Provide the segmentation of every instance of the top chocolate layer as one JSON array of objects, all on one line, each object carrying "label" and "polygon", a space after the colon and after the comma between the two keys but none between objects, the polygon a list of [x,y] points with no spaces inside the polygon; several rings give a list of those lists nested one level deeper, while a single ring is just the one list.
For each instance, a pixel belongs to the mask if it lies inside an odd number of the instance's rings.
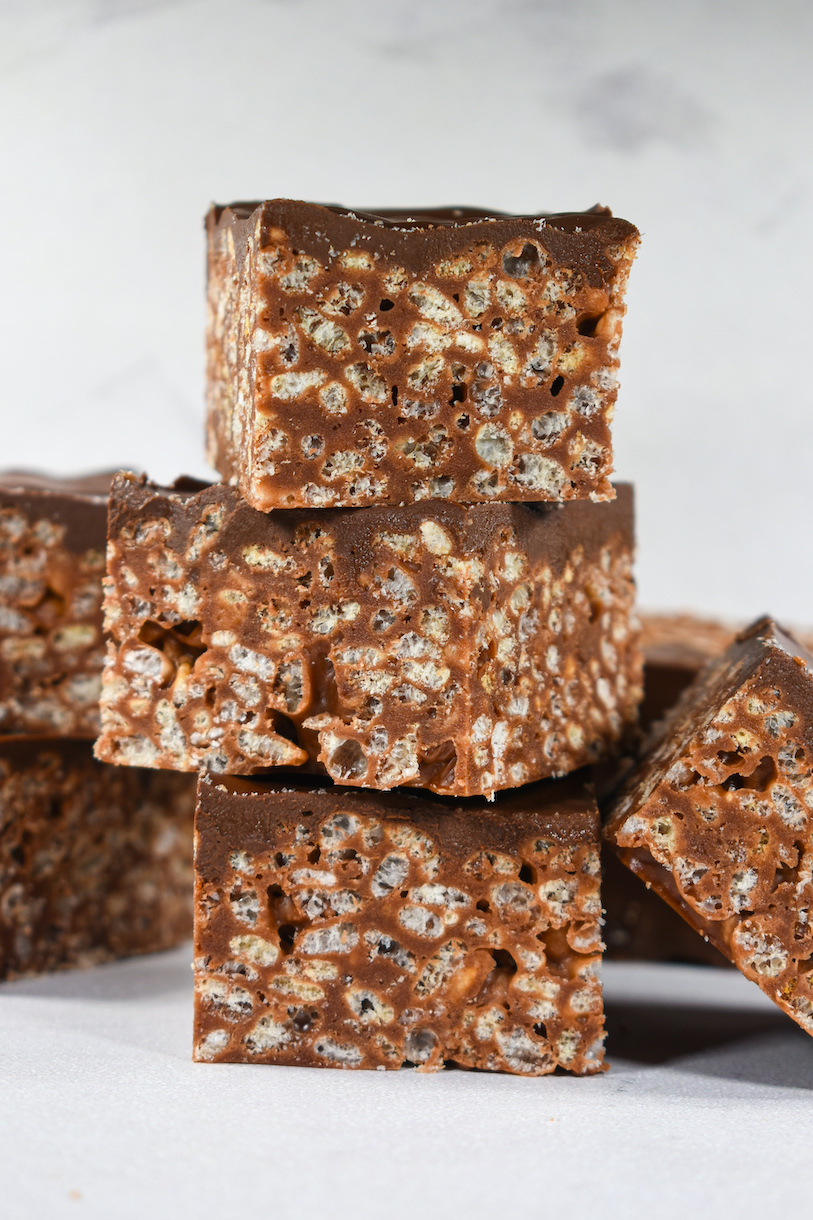
[{"label": "top chocolate layer", "polygon": [[369,252],[375,258],[395,262],[417,275],[434,263],[453,257],[478,242],[484,241],[502,245],[527,236],[530,226],[554,259],[584,274],[591,287],[604,286],[614,272],[614,263],[608,256],[608,248],[638,237],[638,230],[630,222],[613,216],[609,209],[598,206],[586,212],[517,215],[464,207],[434,208],[405,211],[387,209],[371,212],[285,199],[213,205],[212,216],[216,224],[232,224],[236,241],[245,240],[257,209],[262,209],[262,234],[267,240],[275,227],[283,230],[298,253],[309,254],[321,260],[329,260],[343,247]]},{"label": "top chocolate layer", "polygon": [[516,790],[498,793],[492,803],[476,798],[460,800],[402,788],[383,793],[344,787],[321,788],[313,778],[286,771],[270,780],[200,774],[199,801],[202,797],[207,830],[197,854],[198,869],[205,878],[221,867],[236,842],[250,854],[268,849],[273,840],[273,823],[302,817],[303,801],[316,800],[320,808],[334,806],[343,812],[384,820],[401,820],[426,833],[449,857],[460,861],[474,851],[490,848],[511,853],[519,851],[527,836],[543,834],[555,844],[563,847],[579,844],[594,846],[598,838],[598,814],[587,771],[581,771],[564,779],[540,781]]},{"label": "top chocolate layer", "polygon": [[107,499],[114,472],[110,472],[63,478],[25,471],[0,472],[0,507],[17,507],[30,523],[46,519],[64,528],[60,543],[68,550],[81,554],[91,548],[105,550]]},{"label": "top chocolate layer", "polygon": [[617,501],[598,510],[590,503],[557,504],[535,503],[525,504],[503,503],[467,506],[436,501],[404,506],[371,506],[362,513],[345,509],[327,510],[314,515],[313,510],[280,510],[270,514],[261,513],[244,503],[231,486],[182,477],[167,488],[151,484],[144,477],[120,472],[108,507],[109,539],[115,539],[138,518],[145,522],[160,519],[167,520],[166,542],[170,550],[184,552],[188,546],[189,510],[204,511],[213,506],[227,505],[227,526],[220,534],[220,545],[229,556],[241,555],[243,546],[256,546],[273,537],[293,542],[299,534],[320,527],[335,534],[356,575],[375,566],[380,554],[380,535],[410,532],[428,517],[463,540],[470,554],[487,554],[509,529],[531,563],[544,559],[558,575],[566,566],[575,546],[593,557],[614,529],[620,532],[631,551],[634,544],[634,501],[632,484],[620,483],[615,486]]}]

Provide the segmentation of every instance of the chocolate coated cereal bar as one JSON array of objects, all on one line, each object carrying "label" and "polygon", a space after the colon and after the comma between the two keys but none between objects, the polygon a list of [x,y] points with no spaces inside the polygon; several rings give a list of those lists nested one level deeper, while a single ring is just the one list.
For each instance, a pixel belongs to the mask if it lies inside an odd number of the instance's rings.
[{"label": "chocolate coated cereal bar", "polygon": [[632,489],[621,484],[616,501],[603,504],[461,506],[434,501],[404,507],[258,513],[226,484],[162,489],[126,474],[115,479],[111,495],[106,624],[112,638],[103,683],[100,758],[111,763],[236,774],[255,773],[281,765],[325,768],[335,782],[385,789],[408,784],[447,794],[481,795],[573,770],[608,753],[636,717],[642,672],[632,605]]},{"label": "chocolate coated cereal bar", "polygon": [[[703,666],[727,647],[742,628],[731,623],[701,617],[685,612],[673,613],[641,613],[641,645],[644,656],[644,695],[640,710],[641,725],[645,729],[669,712],[684,689],[691,684]],[[813,646],[813,635],[809,630],[794,629],[793,635],[809,649]]]},{"label": "chocolate coated cereal bar", "polygon": [[0,734],[17,733],[95,737],[99,724],[100,673],[104,657],[101,608],[108,491],[112,473],[79,479],[53,479],[13,472],[0,475]]},{"label": "chocolate coated cereal bar", "polygon": [[602,1070],[603,1010],[600,983],[599,818],[590,789],[578,780],[545,782],[499,798],[493,806],[479,800],[461,805],[413,793],[386,794],[273,782],[206,776],[200,779],[196,829],[195,1059],[348,1068],[398,1068],[406,1062],[431,1071],[449,1064],[530,1075],[547,1074],[559,1066],[581,1074]]},{"label": "chocolate coated cereal bar", "polygon": [[639,238],[635,227],[600,207],[583,214],[514,217],[458,208],[411,214],[390,212],[374,215],[286,200],[212,207],[207,220],[209,271],[208,376],[208,451],[210,463],[258,509],[404,503],[437,497],[463,503],[613,497],[611,435],[625,286]]}]

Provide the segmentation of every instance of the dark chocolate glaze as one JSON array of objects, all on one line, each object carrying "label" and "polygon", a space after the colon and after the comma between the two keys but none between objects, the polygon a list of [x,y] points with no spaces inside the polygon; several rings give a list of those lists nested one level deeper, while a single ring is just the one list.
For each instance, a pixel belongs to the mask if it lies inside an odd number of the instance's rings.
[{"label": "dark chocolate glaze", "polygon": [[592,788],[585,770],[561,780],[543,780],[514,791],[498,793],[492,803],[480,798],[455,799],[403,788],[386,792],[338,787],[314,778],[291,773],[269,779],[213,776],[202,772],[199,779],[197,819],[201,831],[197,862],[198,871],[206,880],[219,874],[236,842],[251,854],[266,850],[275,837],[276,827],[315,813],[321,816],[340,811],[381,819],[403,820],[423,831],[453,858],[463,858],[480,849],[517,853],[530,835],[543,835],[558,845],[595,844],[598,837],[599,817]]},{"label": "dark chocolate glaze", "polygon": [[0,507],[17,507],[31,521],[46,519],[65,526],[64,546],[74,552],[104,548],[108,492],[115,471],[65,478],[24,471],[0,472]]},{"label": "dark chocolate glaze", "polygon": [[208,223],[233,225],[236,243],[242,240],[261,209],[264,245],[274,227],[284,231],[296,249],[328,262],[337,249],[352,248],[363,249],[380,258],[393,259],[415,274],[443,258],[450,258],[480,240],[500,244],[528,236],[529,225],[533,227],[535,238],[556,260],[581,272],[591,286],[602,286],[614,267],[607,249],[638,234],[632,223],[613,216],[609,209],[597,207],[587,212],[512,216],[508,214],[457,207],[371,213],[299,201],[280,199],[263,202],[243,202],[212,206]]},{"label": "dark chocolate glaze", "polygon": [[[279,509],[267,514],[249,507],[235,488],[225,484],[207,484],[185,477],[168,488],[150,484],[145,476],[119,475],[116,482],[116,494],[110,502],[109,535],[113,539],[136,512],[145,518],[166,518],[170,523],[169,544],[181,553],[187,545],[189,526],[177,504],[198,495],[200,505],[225,503],[229,521],[221,536],[229,550],[275,538],[293,540],[299,527],[308,521],[317,523],[341,535],[357,572],[369,567],[376,554],[375,538],[382,533],[414,530],[429,516],[441,524],[468,553],[487,552],[497,534],[511,526],[520,544],[532,561],[543,555],[557,573],[563,569],[574,546],[580,543],[590,555],[616,531],[634,548],[634,498],[632,484],[615,483],[616,499],[599,506],[588,501],[511,503],[501,502],[469,505],[429,500],[400,506],[324,509]],[[547,518],[545,530],[539,530],[540,518]],[[143,488],[148,487],[151,494],[146,502]]]}]

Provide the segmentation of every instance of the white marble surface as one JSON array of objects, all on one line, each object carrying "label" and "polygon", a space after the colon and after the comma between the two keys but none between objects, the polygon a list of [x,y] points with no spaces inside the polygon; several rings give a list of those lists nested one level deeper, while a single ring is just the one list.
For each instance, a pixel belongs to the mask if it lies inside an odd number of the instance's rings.
[{"label": "white marble surface", "polygon": [[684,605],[741,618],[769,610],[792,621],[813,621],[813,568],[807,562],[813,445],[807,309],[813,270],[813,229],[810,225],[813,7],[804,0],[683,1],[669,5],[637,0],[181,0],[8,0],[0,5],[0,337],[3,465],[40,463],[57,469],[124,464],[146,468],[159,478],[205,470],[201,451],[203,283],[201,217],[210,201],[283,194],[369,206],[464,201],[507,209],[580,208],[601,200],[640,225],[645,241],[631,284],[616,435],[618,472],[639,486],[640,594],[650,607]]},{"label": "white marble surface", "polygon": [[613,1068],[603,1077],[530,1079],[457,1071],[428,1075],[192,1064],[190,949],[76,973],[0,986],[0,1158],[4,1167],[1,1209],[4,1220],[60,1220],[61,1216],[111,1220],[256,1215],[398,1220],[513,1217],[687,1220],[764,1220],[764,1216],[805,1215],[813,1120],[813,1049],[810,1040],[737,973],[705,968],[607,965],[606,990]]}]

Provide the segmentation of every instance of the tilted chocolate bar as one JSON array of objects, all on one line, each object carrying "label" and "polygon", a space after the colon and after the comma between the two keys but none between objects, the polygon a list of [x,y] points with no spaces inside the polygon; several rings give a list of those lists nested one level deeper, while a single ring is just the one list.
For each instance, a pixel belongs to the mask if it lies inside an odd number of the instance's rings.
[{"label": "tilted chocolate bar", "polygon": [[393,508],[258,513],[231,487],[162,489],[122,474],[112,485],[106,623],[112,637],[103,682],[100,759],[116,763],[245,775],[281,765],[322,765],[336,782],[383,789],[408,784],[450,794],[481,795],[574,769],[607,753],[635,719],[640,693],[640,656],[633,613],[631,488],[622,484],[616,502],[557,506],[424,504]]},{"label": "tilted chocolate bar", "polygon": [[625,286],[639,238],[635,227],[600,208],[581,214],[515,217],[457,208],[418,214],[388,212],[374,215],[286,200],[212,208],[209,214],[208,451],[210,463],[258,509],[402,503],[437,497],[462,502],[612,498],[611,433]]},{"label": "tilted chocolate bar", "polygon": [[474,801],[461,806],[412,793],[384,794],[208,776],[200,778],[196,830],[195,1059],[352,1068],[397,1068],[407,1062],[432,1071],[447,1063],[540,1076],[560,1066],[581,1074],[602,1070],[603,1012],[600,982],[599,820],[591,790],[576,779],[536,785],[498,799],[494,805]]},{"label": "tilted chocolate bar", "polygon": [[606,831],[622,859],[807,1031],[813,1033],[813,929],[809,915],[813,904],[813,671],[813,656],[766,618],[738,637],[722,656],[708,665],[684,695],[611,811]]},{"label": "tilted chocolate bar", "polygon": [[694,931],[678,913],[641,879],[619,861],[613,849],[605,844],[601,852],[602,874],[602,898],[604,917],[602,934],[605,945],[605,960],[670,962],[722,966],[731,969],[730,963],[719,951]]},{"label": "tilted chocolate bar", "polygon": [[99,726],[100,673],[104,656],[101,610],[108,492],[112,474],[61,480],[14,472],[0,475],[0,734],[25,733],[95,737]]},{"label": "tilted chocolate bar", "polygon": [[9,737],[0,742],[0,980],[69,967],[85,967],[111,959],[171,948],[192,935],[192,828],[195,784],[190,776],[141,771],[126,772],[94,761],[91,743],[82,740]]}]

